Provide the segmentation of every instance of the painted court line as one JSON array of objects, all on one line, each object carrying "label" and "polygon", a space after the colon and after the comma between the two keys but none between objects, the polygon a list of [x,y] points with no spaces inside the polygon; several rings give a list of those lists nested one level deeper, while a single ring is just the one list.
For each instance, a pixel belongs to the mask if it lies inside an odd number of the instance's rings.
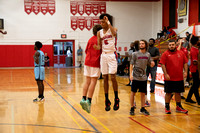
[{"label": "painted court line", "polygon": [[139,122],[130,117],[128,118],[130,119],[136,123],[150,131],[150,132],[155,133],[155,131],[154,131],[149,128],[145,126]]},{"label": "painted court line", "polygon": [[8,123],[0,123],[0,125],[5,125],[18,126],[29,126],[42,127],[47,127],[58,128],[67,129],[80,131],[93,132],[97,132],[95,131],[81,129],[72,128],[68,127],[55,126],[49,125],[45,125],[31,124],[22,124]]},{"label": "painted court line", "polygon": [[61,97],[63,96],[59,94],[46,80],[43,81],[48,84],[61,98],[70,106],[71,106],[71,108],[79,114],[91,127],[97,132],[99,132],[86,118],[77,110],[63,97]]}]

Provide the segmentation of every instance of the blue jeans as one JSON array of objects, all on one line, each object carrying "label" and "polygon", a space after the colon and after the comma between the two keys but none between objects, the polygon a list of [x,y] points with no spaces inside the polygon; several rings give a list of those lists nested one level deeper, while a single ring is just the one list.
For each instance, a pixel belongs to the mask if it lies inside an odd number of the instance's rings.
[{"label": "blue jeans", "polygon": [[147,78],[147,80],[150,73],[151,75],[151,79],[150,86],[151,92],[154,92],[155,88],[155,84],[156,76],[157,66],[152,67],[148,66],[147,67],[146,72]]}]

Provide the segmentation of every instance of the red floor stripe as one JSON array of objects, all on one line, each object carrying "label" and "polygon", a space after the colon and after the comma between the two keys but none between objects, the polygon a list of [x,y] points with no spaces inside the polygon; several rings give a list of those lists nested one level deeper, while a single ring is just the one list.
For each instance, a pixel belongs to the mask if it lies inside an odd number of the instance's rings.
[{"label": "red floor stripe", "polygon": [[153,133],[155,133],[155,131],[154,131],[149,128],[145,126],[139,122],[130,117],[128,118],[140,125]]}]

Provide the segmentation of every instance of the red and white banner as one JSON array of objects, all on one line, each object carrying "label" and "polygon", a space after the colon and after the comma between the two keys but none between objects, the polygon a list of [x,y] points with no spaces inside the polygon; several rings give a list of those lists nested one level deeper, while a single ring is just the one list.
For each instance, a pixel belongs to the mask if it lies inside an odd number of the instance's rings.
[{"label": "red and white banner", "polygon": [[85,6],[84,2],[80,1],[78,3],[78,13],[81,15],[85,14],[84,13],[84,6]]},{"label": "red and white banner", "polygon": [[96,16],[99,12],[100,5],[99,2],[93,2],[92,5],[92,13]]},{"label": "red and white banner", "polygon": [[32,0],[24,0],[24,8],[26,13],[29,14],[32,12]]},{"label": "red and white banner", "polygon": [[75,16],[71,16],[71,28],[74,30],[76,30],[78,26],[77,21],[77,17]]},{"label": "red and white banner", "polygon": [[97,16],[93,17],[92,18],[92,22],[93,26],[98,25],[96,24],[100,24],[100,22],[99,17],[95,17]]},{"label": "red and white banner", "polygon": [[106,2],[100,2],[100,12],[99,10],[100,14],[106,13]]},{"label": "red and white banner", "polygon": [[92,12],[92,2],[85,2],[85,13],[89,16]]},{"label": "red and white banner", "polygon": [[85,17],[85,25],[86,29],[91,30],[93,26],[92,21],[92,17]]},{"label": "red and white banner", "polygon": [[32,2],[32,6],[33,12],[37,15],[40,11],[40,0],[33,0]]},{"label": "red and white banner", "polygon": [[78,7],[77,6],[77,2],[75,1],[70,1],[70,8],[71,14],[76,15],[77,13]]},{"label": "red and white banner", "polygon": [[55,0],[48,0],[48,11],[52,16],[55,12]]},{"label": "red and white banner", "polygon": [[81,16],[79,16],[78,19],[78,27],[81,31],[82,30],[85,28],[85,17]]},{"label": "red and white banner", "polygon": [[48,0],[40,0],[40,11],[43,12],[41,13],[45,15],[48,11]]}]

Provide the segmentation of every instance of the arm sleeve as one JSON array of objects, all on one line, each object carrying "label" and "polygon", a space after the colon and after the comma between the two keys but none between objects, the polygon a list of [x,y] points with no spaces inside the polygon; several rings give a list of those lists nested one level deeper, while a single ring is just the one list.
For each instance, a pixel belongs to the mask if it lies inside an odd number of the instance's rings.
[{"label": "arm sleeve", "polygon": [[135,52],[133,52],[131,56],[130,64],[134,65],[135,64],[136,56]]}]

